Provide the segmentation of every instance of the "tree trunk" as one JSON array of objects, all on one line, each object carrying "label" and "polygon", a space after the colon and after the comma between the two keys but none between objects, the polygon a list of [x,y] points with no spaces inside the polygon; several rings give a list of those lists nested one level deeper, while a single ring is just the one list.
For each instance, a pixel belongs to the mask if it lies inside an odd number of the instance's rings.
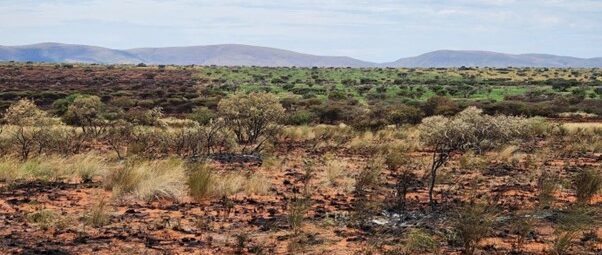
[{"label": "tree trunk", "polygon": [[431,179],[429,189],[429,205],[433,208],[431,209],[435,209],[435,202],[433,196],[435,183],[436,181],[437,171],[446,161],[448,157],[448,153],[441,153],[437,154],[437,152],[434,152],[433,158],[433,162],[431,168]]},{"label": "tree trunk", "polygon": [[437,170],[436,166],[437,162],[433,160],[433,164],[431,168],[431,179],[429,189],[429,194],[428,192],[429,198],[429,204],[434,210],[435,204],[435,202],[433,198],[433,193],[434,187],[436,180],[436,176]]}]

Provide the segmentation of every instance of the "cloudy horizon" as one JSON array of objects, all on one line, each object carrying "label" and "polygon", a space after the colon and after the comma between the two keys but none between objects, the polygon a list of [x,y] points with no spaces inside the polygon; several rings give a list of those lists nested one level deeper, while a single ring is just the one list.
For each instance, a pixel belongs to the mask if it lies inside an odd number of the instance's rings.
[{"label": "cloudy horizon", "polygon": [[244,44],[279,48],[317,55],[344,55],[368,61],[384,62],[441,49],[494,51],[514,54],[527,53],[542,53],[589,58],[602,56],[602,1],[584,0],[540,0],[528,1],[506,0],[396,1],[386,0],[364,1],[307,1],[296,0],[284,2],[230,0],[226,1],[156,0],[92,0],[26,1],[6,0],[0,2],[0,45],[20,45],[44,42],[54,42],[92,45],[118,49],[219,44]]}]

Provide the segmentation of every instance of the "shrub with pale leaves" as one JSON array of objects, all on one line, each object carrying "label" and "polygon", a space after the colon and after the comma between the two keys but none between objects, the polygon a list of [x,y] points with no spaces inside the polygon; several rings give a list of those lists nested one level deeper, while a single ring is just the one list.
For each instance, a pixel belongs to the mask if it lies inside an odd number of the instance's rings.
[{"label": "shrub with pale leaves", "polygon": [[26,99],[21,99],[15,103],[10,106],[6,111],[3,118],[5,122],[10,125],[25,126],[46,126],[62,124],[59,120],[51,117],[44,111],[38,108],[32,100]]}]

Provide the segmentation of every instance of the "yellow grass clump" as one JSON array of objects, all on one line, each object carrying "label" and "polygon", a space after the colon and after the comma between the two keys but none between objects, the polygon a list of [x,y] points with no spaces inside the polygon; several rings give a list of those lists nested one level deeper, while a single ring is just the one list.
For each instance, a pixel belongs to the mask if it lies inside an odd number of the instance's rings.
[{"label": "yellow grass clump", "polygon": [[186,194],[186,169],[183,161],[175,158],[169,158],[171,159],[144,161],[138,162],[136,161],[127,163],[122,167],[112,170],[106,177],[105,186],[113,191],[113,195],[119,198],[124,198],[131,197],[151,201],[157,199],[166,199],[179,200],[182,196]]}]

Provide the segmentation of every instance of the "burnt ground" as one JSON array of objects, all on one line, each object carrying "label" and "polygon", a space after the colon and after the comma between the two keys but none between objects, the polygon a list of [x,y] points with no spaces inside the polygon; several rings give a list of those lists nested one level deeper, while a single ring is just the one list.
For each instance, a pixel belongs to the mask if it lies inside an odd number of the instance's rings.
[{"label": "burnt ground", "polygon": [[[377,254],[393,250],[402,242],[409,228],[420,228],[438,235],[442,254],[461,253],[459,244],[440,238],[451,233],[450,216],[457,204],[470,197],[485,198],[495,205],[498,216],[493,233],[479,243],[479,249],[482,254],[512,254],[516,237],[511,230],[512,214],[531,213],[538,219],[522,250],[523,254],[546,254],[555,237],[553,220],[555,209],[537,211],[537,188],[520,162],[516,165],[494,162],[482,172],[461,170],[452,162],[442,173],[438,190],[439,205],[433,212],[426,202],[427,195],[423,180],[419,178],[409,193],[405,210],[396,209],[393,189],[397,175],[389,171],[382,172],[382,185],[371,191],[371,197],[377,206],[363,225],[357,223],[353,193],[324,184],[321,170],[316,171],[311,178],[311,207],[305,215],[303,226],[298,234],[292,231],[288,220],[287,204],[306,187],[304,158],[319,161],[325,151],[310,151],[296,147],[292,152],[277,154],[284,162],[279,167],[262,167],[255,164],[232,162],[213,162],[214,166],[222,172],[262,172],[272,183],[269,195],[236,195],[229,197],[209,199],[200,202],[185,198],[180,201],[122,201],[111,199],[111,192],[104,189],[99,179],[90,183],[29,181],[2,186],[0,193],[0,252],[10,254],[294,254],[364,254],[373,251]],[[79,219],[101,199],[109,201],[110,224],[100,227],[84,226]],[[585,234],[574,241],[571,253],[600,254],[602,250],[602,227],[593,228],[594,238],[585,238]],[[542,167],[564,171],[572,166],[600,166],[599,155],[587,155],[581,157],[537,163]],[[39,210],[51,210],[59,213],[61,223],[47,228],[29,221],[28,215]],[[339,150],[335,157],[348,163],[347,171],[353,175],[366,165],[368,157]],[[574,194],[568,189],[563,189],[556,194],[555,208],[562,208],[574,202]],[[597,195],[591,203],[593,208],[602,208],[602,197]],[[428,153],[416,153],[415,157],[428,157]],[[420,175],[425,170],[417,169],[415,174]]]}]

